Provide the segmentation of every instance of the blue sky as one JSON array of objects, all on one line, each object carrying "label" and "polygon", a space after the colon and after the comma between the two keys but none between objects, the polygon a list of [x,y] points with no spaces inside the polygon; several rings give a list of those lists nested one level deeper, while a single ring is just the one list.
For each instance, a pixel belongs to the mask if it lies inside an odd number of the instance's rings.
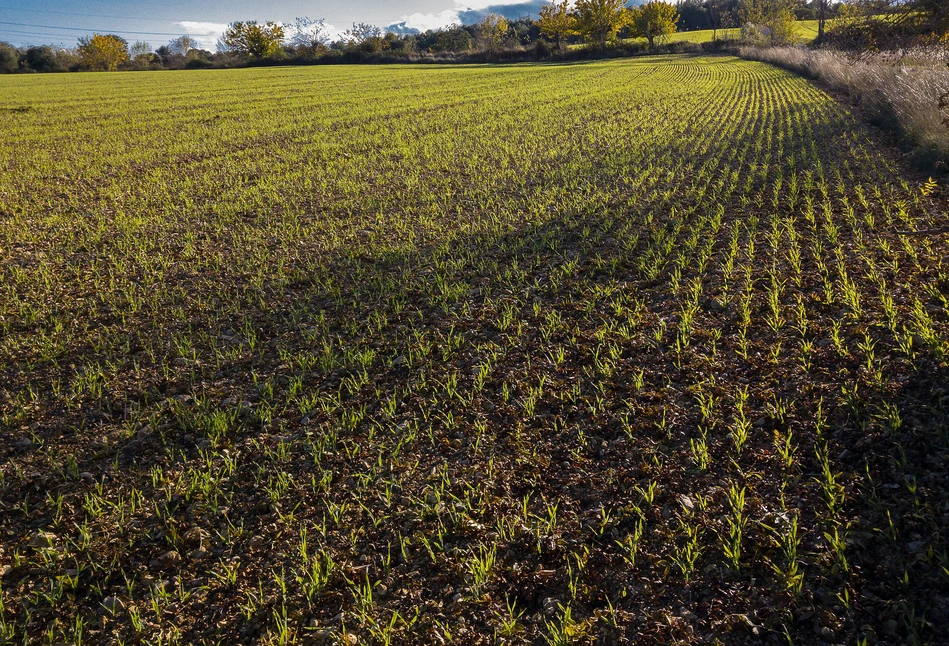
[{"label": "blue sky", "polygon": [[531,14],[535,17],[546,0],[531,0],[502,4],[495,0],[274,0],[264,3],[252,0],[164,0],[160,2],[146,2],[138,0],[0,0],[0,40],[23,46],[34,44],[59,44],[72,46],[80,36],[98,32],[118,33],[129,41],[144,40],[156,47],[181,34],[192,34],[207,48],[213,50],[215,41],[228,23],[237,20],[268,20],[290,23],[297,17],[323,18],[339,31],[344,30],[354,22],[367,22],[383,27],[399,25],[404,28],[423,30],[461,22],[473,22],[483,13],[496,12],[515,17]]}]

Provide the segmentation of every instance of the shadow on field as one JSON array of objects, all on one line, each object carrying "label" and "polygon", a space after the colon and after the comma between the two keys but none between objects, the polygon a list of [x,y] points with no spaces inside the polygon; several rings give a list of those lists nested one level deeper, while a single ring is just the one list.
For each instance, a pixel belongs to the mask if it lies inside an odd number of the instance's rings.
[{"label": "shadow on field", "polygon": [[[61,417],[63,428],[78,428],[94,439],[78,449],[73,477],[58,483],[56,474],[23,474],[22,487],[4,487],[4,507],[17,510],[1,521],[6,545],[23,546],[45,522],[18,511],[43,508],[51,488],[85,496],[96,486],[78,473],[102,474],[107,486],[142,486],[148,508],[115,544],[124,569],[197,582],[208,589],[204,602],[182,600],[175,614],[190,621],[183,641],[249,641],[264,634],[279,609],[273,573],[284,570],[300,525],[316,526],[335,510],[341,515],[319,543],[344,569],[311,604],[293,610],[326,625],[354,604],[354,586],[386,573],[387,595],[375,601],[384,610],[464,619],[476,634],[493,634],[488,603],[464,603],[471,590],[470,556],[490,542],[499,547],[491,594],[508,594],[540,631],[553,616],[549,600],[573,599],[578,615],[591,617],[617,604],[627,621],[603,642],[650,638],[659,644],[685,638],[681,621],[668,620],[670,608],[711,634],[734,615],[777,632],[787,607],[806,617],[786,631],[812,640],[815,605],[835,607],[829,591],[847,590],[855,601],[839,625],[845,635],[868,623],[881,635],[915,608],[945,626],[945,587],[938,569],[947,530],[945,370],[927,347],[919,347],[915,371],[881,336],[878,359],[900,386],[867,389],[858,352],[841,358],[830,345],[816,346],[810,373],[797,369],[796,340],[767,330],[767,265],[760,254],[749,263],[754,324],[749,333],[751,352],[739,353],[737,299],[720,306],[712,298],[725,287],[720,268],[733,226],[761,215],[755,238],[765,246],[767,206],[729,196],[705,272],[693,260],[706,239],[689,248],[688,237],[713,208],[695,195],[739,168],[726,161],[697,186],[693,175],[671,174],[652,189],[672,195],[648,225],[642,204],[625,204],[613,159],[596,158],[585,169],[588,183],[614,182],[613,203],[574,206],[534,222],[484,223],[483,230],[408,251],[371,252],[354,243],[349,254],[321,258],[335,290],[306,277],[262,288],[257,307],[242,313],[263,349],[237,353],[212,370],[177,364],[167,380],[154,365],[149,380],[112,408],[100,405],[89,420]],[[787,502],[806,536],[807,578],[800,596],[792,597],[772,565],[780,558],[767,529]],[[745,557],[738,575],[725,569],[718,544],[729,486],[748,487],[755,554]],[[204,467],[212,478],[224,446],[241,460],[222,482],[232,497],[212,515],[208,496],[143,486]],[[698,495],[710,506],[697,522],[707,539],[699,569],[684,576],[673,564],[684,544],[681,507],[697,508]],[[700,417],[696,393],[705,387],[721,401],[709,438],[710,465],[694,467]],[[841,112],[814,134],[825,169],[846,161],[866,172],[835,145],[837,130],[853,126]],[[484,516],[444,525],[458,508],[429,502],[442,473],[454,502],[477,490]],[[194,527],[207,534],[208,554],[166,566],[155,561]],[[846,495],[839,517],[827,520],[819,459],[826,453]],[[553,513],[559,520],[547,535],[535,537],[524,521],[502,540],[503,520],[531,504],[534,517]],[[650,528],[636,569],[627,568],[618,547],[635,529],[634,502]],[[79,574],[76,598],[97,609],[111,581],[91,566]],[[701,279],[692,345],[677,349],[676,332],[693,279]],[[150,422],[104,447],[98,436],[121,427],[131,400],[155,411]],[[746,449],[734,456],[728,433],[743,389],[753,430]],[[789,476],[776,457],[775,435],[792,431],[800,458]],[[832,526],[848,535],[848,571],[830,562],[826,541]],[[57,573],[14,568],[3,575],[3,585],[51,580]],[[38,447],[18,448],[20,429],[2,432],[4,466]],[[243,564],[235,582],[211,580],[207,563],[233,563]],[[836,312],[814,299],[815,326],[825,333]],[[408,536],[416,550],[382,567],[379,562]],[[264,599],[248,618],[241,588],[258,589]],[[488,346],[497,354],[480,390],[474,386]],[[308,328],[322,318],[327,351],[308,338]],[[820,273],[808,258],[804,287],[816,293]],[[682,249],[688,261],[674,288],[671,260]],[[733,142],[733,151],[758,142],[760,132],[749,130]],[[277,496],[276,472],[293,474],[293,488]],[[785,143],[770,140],[760,152],[761,164],[777,154]],[[248,333],[231,330],[225,343],[248,348]],[[425,554],[420,538],[444,540],[443,551]],[[299,410],[289,389],[311,398],[312,410]],[[831,423],[819,438],[814,421],[820,408]],[[759,193],[775,181],[770,176],[753,180],[748,190]],[[674,147],[655,151],[655,159],[689,153]],[[656,483],[656,505],[641,502],[650,483]],[[643,265],[644,254],[668,242],[667,250]],[[863,276],[859,259],[847,255],[852,276]],[[316,460],[309,448],[334,435]],[[860,383],[861,397],[840,394],[851,383]],[[841,247],[854,246],[853,231],[841,232]],[[578,594],[575,573],[580,568],[588,590]],[[770,410],[771,402],[788,402],[786,415]],[[84,552],[91,565],[111,555]],[[419,439],[399,443],[415,424]],[[193,328],[209,326],[198,312]],[[330,485],[314,493],[325,473]],[[754,585],[755,597],[737,591]]]}]

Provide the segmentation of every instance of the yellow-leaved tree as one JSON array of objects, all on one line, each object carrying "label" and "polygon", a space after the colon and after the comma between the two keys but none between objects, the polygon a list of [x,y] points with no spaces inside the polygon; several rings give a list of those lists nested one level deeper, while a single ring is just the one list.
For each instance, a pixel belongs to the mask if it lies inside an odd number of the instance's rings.
[{"label": "yellow-leaved tree", "polygon": [[283,52],[283,43],[285,36],[285,31],[282,25],[269,21],[262,24],[255,21],[239,22],[230,23],[220,42],[225,46],[221,49],[226,49],[253,58],[268,58],[280,56]]},{"label": "yellow-leaved tree", "polygon": [[655,49],[657,39],[661,41],[676,31],[676,26],[679,16],[676,6],[659,0],[653,0],[636,8],[630,9],[630,22],[635,36],[645,37],[649,44],[650,49]]},{"label": "yellow-leaved tree", "polygon": [[576,18],[577,30],[589,42],[601,47],[614,38],[617,32],[627,24],[629,15],[625,7],[625,0],[576,0]]},{"label": "yellow-leaved tree", "polygon": [[482,19],[478,26],[478,30],[477,45],[479,49],[494,50],[500,47],[508,35],[510,25],[506,18],[500,15],[493,14],[489,14]]},{"label": "yellow-leaved tree", "polygon": [[542,34],[554,39],[558,49],[562,49],[562,43],[564,39],[576,33],[575,18],[570,9],[568,0],[563,0],[559,2],[552,2],[541,8],[538,24]]},{"label": "yellow-leaved tree", "polygon": [[85,69],[92,70],[113,71],[117,69],[119,65],[129,60],[129,54],[127,41],[119,36],[108,34],[95,34],[91,37],[80,37],[77,49],[81,66]]}]

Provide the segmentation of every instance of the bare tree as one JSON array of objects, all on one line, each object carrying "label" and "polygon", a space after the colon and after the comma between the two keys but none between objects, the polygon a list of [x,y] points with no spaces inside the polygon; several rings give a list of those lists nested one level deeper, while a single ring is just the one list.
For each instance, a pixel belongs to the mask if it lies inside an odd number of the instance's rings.
[{"label": "bare tree", "polygon": [[330,32],[324,19],[313,19],[306,17],[298,17],[290,30],[292,34],[289,44],[296,48],[314,51],[328,47],[330,40]]},{"label": "bare tree", "polygon": [[142,41],[138,41],[129,47],[131,60],[137,69],[147,69],[153,58],[152,47],[146,42]]},{"label": "bare tree", "polygon": [[383,35],[382,29],[374,25],[366,23],[354,23],[352,28],[346,31],[344,35],[347,42],[353,45],[359,45],[377,39],[381,39]]},{"label": "bare tree", "polygon": [[188,35],[183,35],[170,41],[167,46],[169,53],[173,55],[177,55],[186,56],[188,52],[198,47],[198,43],[195,39]]}]

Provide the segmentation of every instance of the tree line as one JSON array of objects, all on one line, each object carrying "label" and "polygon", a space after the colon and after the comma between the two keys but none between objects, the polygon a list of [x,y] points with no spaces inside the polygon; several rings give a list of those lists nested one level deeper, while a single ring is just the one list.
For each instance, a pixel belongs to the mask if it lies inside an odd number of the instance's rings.
[{"label": "tree line", "polygon": [[[651,0],[637,6],[627,6],[627,0],[553,0],[542,8],[539,17],[513,20],[492,13],[473,25],[455,25],[419,33],[398,33],[360,22],[337,37],[323,19],[297,18],[294,23],[239,21],[231,23],[218,41],[214,52],[202,48],[194,38],[185,34],[156,49],[142,41],[130,43],[120,35],[105,33],[80,38],[75,48],[40,46],[19,49],[0,41],[0,72],[30,71],[39,72],[94,70],[100,71],[224,67],[267,62],[325,62],[376,59],[414,60],[420,57],[468,56],[477,53],[502,60],[504,56],[531,53],[535,58],[563,57],[568,50],[590,52],[638,48],[629,39],[644,39],[648,50],[655,50],[677,31],[713,30],[713,42],[727,29],[727,38],[764,45],[785,45],[795,41],[795,25],[798,20],[817,20],[819,45],[825,38],[826,24],[833,19],[837,25],[837,45],[856,34],[865,34],[898,25],[904,32],[945,34],[949,27],[949,0],[687,0]],[[880,20],[879,15],[892,16],[894,20]]]}]

